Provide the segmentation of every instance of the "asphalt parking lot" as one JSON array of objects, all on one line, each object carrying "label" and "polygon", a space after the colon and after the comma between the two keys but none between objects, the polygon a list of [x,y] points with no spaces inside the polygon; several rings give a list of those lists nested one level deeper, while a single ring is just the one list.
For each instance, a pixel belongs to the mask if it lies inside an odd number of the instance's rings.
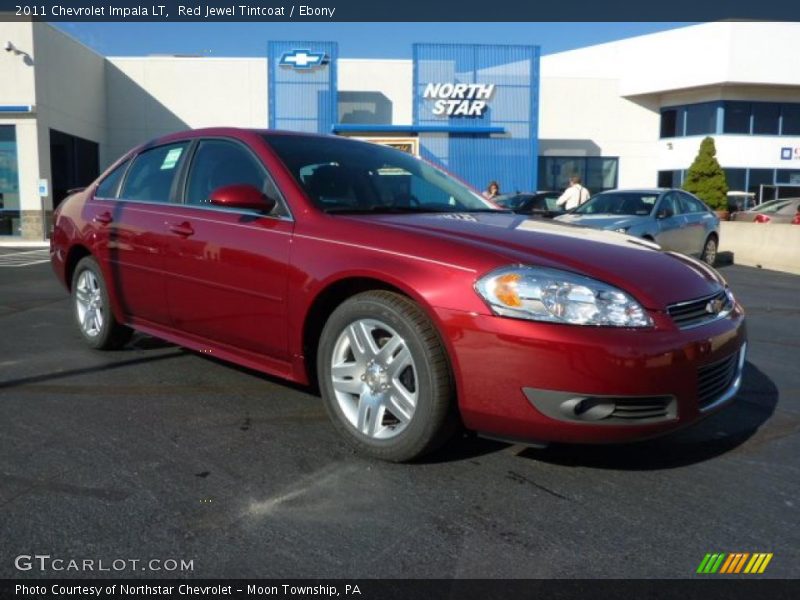
[{"label": "asphalt parking lot", "polygon": [[[318,398],[304,389],[140,335],[118,352],[100,353],[86,349],[71,319],[66,292],[58,286],[48,264],[6,265],[0,260],[0,577],[171,576],[214,577],[385,577],[690,578],[707,552],[774,552],[763,578],[800,576],[800,277],[736,266],[721,269],[748,311],[750,347],[743,388],[734,404],[694,428],[651,442],[616,447],[553,447],[535,450],[465,436],[421,464],[397,465],[378,462],[356,455],[335,433]],[[36,554],[68,559],[192,561],[193,571],[141,571],[141,567],[108,573],[18,571],[14,557]]]}]

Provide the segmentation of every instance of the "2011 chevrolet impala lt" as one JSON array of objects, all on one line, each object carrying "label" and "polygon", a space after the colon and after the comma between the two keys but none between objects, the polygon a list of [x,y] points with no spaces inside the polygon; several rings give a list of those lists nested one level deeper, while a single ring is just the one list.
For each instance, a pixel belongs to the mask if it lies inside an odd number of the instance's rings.
[{"label": "2011 chevrolet impala lt", "polygon": [[120,347],[136,330],[301,384],[317,384],[334,425],[362,450],[388,460],[408,460],[435,449],[460,426],[497,438],[538,442],[620,442],[652,437],[691,423],[731,401],[740,385],[746,349],[745,315],[721,276],[706,264],[630,236],[528,219],[497,208],[460,182],[422,160],[390,148],[337,137],[254,130],[208,129],[169,135],[132,150],[89,187],[65,200],[56,211],[51,251],[54,270],[71,293],[76,321],[87,343],[98,350]]}]

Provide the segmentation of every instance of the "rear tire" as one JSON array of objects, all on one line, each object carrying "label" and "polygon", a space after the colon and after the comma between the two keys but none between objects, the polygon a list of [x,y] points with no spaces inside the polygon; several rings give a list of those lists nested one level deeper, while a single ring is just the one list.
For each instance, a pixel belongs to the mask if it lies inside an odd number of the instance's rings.
[{"label": "rear tire", "polygon": [[336,429],[359,450],[383,460],[399,462],[412,460],[436,449],[451,437],[458,425],[454,388],[447,354],[432,322],[416,303],[399,294],[376,290],[359,294],[343,302],[330,316],[323,330],[317,356],[318,377],[323,401]]},{"label": "rear tire", "polygon": [[718,244],[717,239],[713,234],[706,239],[701,256],[701,260],[710,266],[714,266],[717,258],[718,250]]},{"label": "rear tire", "polygon": [[111,309],[106,285],[98,263],[92,257],[88,256],[80,260],[73,273],[71,289],[72,293],[73,314],[81,334],[88,345],[94,349],[103,350],[117,349],[125,345],[131,338],[133,331],[116,320]]}]

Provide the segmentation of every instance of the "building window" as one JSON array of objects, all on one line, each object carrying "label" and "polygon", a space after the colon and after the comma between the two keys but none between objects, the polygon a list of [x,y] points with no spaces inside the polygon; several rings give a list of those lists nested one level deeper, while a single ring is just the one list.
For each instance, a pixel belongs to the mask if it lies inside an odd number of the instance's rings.
[{"label": "building window", "polygon": [[14,125],[0,125],[0,236],[7,235],[20,235],[20,210],[19,181],[16,134]]},{"label": "building window", "polygon": [[724,102],[723,133],[732,134],[749,134],[751,130],[750,124],[751,106],[750,102]]},{"label": "building window", "polygon": [[686,135],[699,135],[717,133],[717,103],[703,103],[688,106],[686,109]]},{"label": "building window", "polygon": [[775,181],[779,184],[783,184],[800,185],[800,170],[794,169],[777,169]]},{"label": "building window", "polygon": [[539,157],[539,178],[538,189],[561,190],[566,188],[570,177],[575,176],[581,177],[584,185],[593,193],[616,188],[618,177],[618,157],[556,157]]},{"label": "building window", "polygon": [[661,110],[660,131],[660,138],[667,138],[720,133],[746,135],[800,135],[800,103],[786,103],[782,104],[766,102],[726,101],[722,102],[710,102],[666,108]]},{"label": "building window", "polygon": [[667,170],[658,172],[657,186],[663,188],[678,188],[682,185],[683,177],[683,170]]},{"label": "building window", "polygon": [[781,105],[774,103],[753,103],[753,134],[776,135],[779,133],[779,124],[781,109]]},{"label": "building window", "polygon": [[748,169],[748,184],[747,191],[754,193],[758,199],[761,184],[772,186],[775,180],[775,174],[773,169]]},{"label": "building window", "polygon": [[677,130],[677,116],[678,112],[677,109],[662,110],[661,117],[660,138],[666,138],[675,137],[683,134]]},{"label": "building window", "polygon": [[747,168],[724,168],[724,170],[729,191],[745,191],[747,183]]},{"label": "building window", "polygon": [[800,135],[800,104],[782,104],[782,135]]}]

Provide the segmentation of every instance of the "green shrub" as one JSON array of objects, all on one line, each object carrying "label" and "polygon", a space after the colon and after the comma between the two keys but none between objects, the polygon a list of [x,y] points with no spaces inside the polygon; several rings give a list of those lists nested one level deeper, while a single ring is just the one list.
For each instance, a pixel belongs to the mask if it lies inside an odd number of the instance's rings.
[{"label": "green shrub", "polygon": [[697,156],[687,172],[683,185],[683,189],[696,195],[714,210],[726,210],[728,186],[725,174],[716,158],[716,149],[713,137],[707,137],[702,140]]}]

